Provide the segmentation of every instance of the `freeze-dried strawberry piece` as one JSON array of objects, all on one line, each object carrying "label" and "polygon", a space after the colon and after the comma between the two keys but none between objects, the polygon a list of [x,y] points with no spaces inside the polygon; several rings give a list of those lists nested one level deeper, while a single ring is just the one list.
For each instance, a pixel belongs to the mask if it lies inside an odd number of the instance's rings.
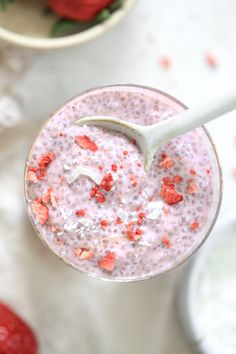
[{"label": "freeze-dried strawberry piece", "polygon": [[147,215],[143,212],[139,212],[138,215],[138,219],[137,223],[138,225],[142,225],[143,221],[143,220],[146,216]]},{"label": "freeze-dried strawberry piece", "polygon": [[75,212],[77,216],[83,217],[87,214],[86,213],[84,209],[77,209],[79,210],[75,210],[77,211]]},{"label": "freeze-dried strawberry piece", "polygon": [[127,230],[126,233],[127,238],[131,241],[139,241],[141,238],[143,233],[142,230],[138,229],[135,231],[131,230]]},{"label": "freeze-dried strawberry piece", "polygon": [[116,258],[116,254],[113,252],[108,252],[98,263],[100,268],[102,269],[110,272],[114,270]]},{"label": "freeze-dried strawberry piece", "polygon": [[96,186],[92,188],[90,192],[90,197],[95,197],[96,194],[99,189],[98,186]]},{"label": "freeze-dried strawberry piece", "polygon": [[54,158],[54,154],[52,152],[48,152],[48,153],[41,155],[38,161],[39,170],[40,169],[44,169],[51,163]]},{"label": "freeze-dried strawberry piece", "polygon": [[123,155],[126,156],[128,156],[129,153],[126,149],[124,152],[123,150]]},{"label": "freeze-dried strawberry piece", "polygon": [[74,255],[78,257],[82,260],[87,260],[91,259],[94,255],[94,253],[91,249],[87,248],[76,248],[74,251]]},{"label": "freeze-dried strawberry piece", "polygon": [[50,186],[47,191],[43,196],[41,199],[42,203],[45,204],[49,203],[50,200],[50,202],[54,208],[55,206],[56,208],[58,199],[56,196],[52,188]]},{"label": "freeze-dried strawberry piece", "polygon": [[98,147],[95,142],[92,141],[88,136],[84,135],[80,136],[76,136],[75,138],[75,141],[81,148],[91,150],[89,151],[96,152],[98,149]]},{"label": "freeze-dried strawberry piece", "polygon": [[196,184],[193,180],[189,180],[188,184],[187,191],[189,194],[193,194],[197,193],[197,188]]},{"label": "freeze-dried strawberry piece", "polygon": [[168,237],[166,236],[165,236],[161,238],[161,244],[163,247],[170,248],[171,247],[171,243]]},{"label": "freeze-dried strawberry piece", "polygon": [[143,232],[140,228],[134,229],[135,222],[129,222],[129,224],[127,226],[125,233],[127,237],[130,241],[139,241],[141,239]]},{"label": "freeze-dried strawberry piece", "polygon": [[109,191],[110,191],[114,183],[114,181],[112,176],[109,172],[109,174],[106,174],[103,178],[100,184],[100,187],[104,190],[108,192]]},{"label": "freeze-dried strawberry piece", "polygon": [[27,176],[27,181],[30,182],[36,183],[38,182],[38,178],[37,177],[36,172],[32,171],[33,170],[28,169]]},{"label": "freeze-dried strawberry piece", "polygon": [[191,175],[196,176],[197,175],[196,170],[191,168],[189,171]]},{"label": "freeze-dried strawberry piece", "polygon": [[38,180],[40,180],[44,179],[44,178],[46,175],[46,171],[44,170],[39,170],[38,174],[37,175]]},{"label": "freeze-dried strawberry piece", "polygon": [[99,189],[99,188],[100,187],[96,186],[92,188],[90,192],[90,196],[93,197],[95,197],[96,201],[100,203],[104,203],[106,199],[104,195],[103,195]]},{"label": "freeze-dried strawberry piece", "polygon": [[47,192],[43,195],[41,199],[42,203],[46,205],[47,204],[49,203],[50,198],[50,194],[48,190],[47,191]]},{"label": "freeze-dried strawberry piece", "polygon": [[169,170],[169,169],[173,167],[175,163],[174,162],[170,157],[167,156],[157,165],[161,168]]},{"label": "freeze-dried strawberry piece", "polygon": [[100,224],[102,228],[107,228],[109,224],[110,223],[106,220],[102,220],[101,219]]},{"label": "freeze-dried strawberry piece", "polygon": [[132,174],[131,176],[130,174],[130,180],[132,181],[132,185],[135,187],[139,186],[138,185],[138,183],[136,179],[136,176]]},{"label": "freeze-dried strawberry piece", "polygon": [[48,208],[39,200],[41,199],[36,199],[32,202],[31,207],[31,209],[36,218],[42,225],[45,224],[48,219]]},{"label": "freeze-dried strawberry piece", "polygon": [[163,183],[169,185],[182,182],[183,178],[181,176],[177,175],[176,175],[172,177],[167,177],[163,178]]},{"label": "freeze-dried strawberry piece", "polygon": [[175,186],[172,184],[165,184],[163,183],[160,193],[161,198],[168,204],[170,205],[174,205],[174,204],[178,203],[183,200],[183,195],[179,193],[175,190]]},{"label": "freeze-dried strawberry piece", "polygon": [[113,172],[117,172],[117,165],[115,164],[113,164],[112,163],[111,168]]},{"label": "freeze-dried strawberry piece", "polygon": [[196,222],[194,222],[190,225],[190,229],[193,231],[197,229],[199,227],[199,223],[195,221]]}]

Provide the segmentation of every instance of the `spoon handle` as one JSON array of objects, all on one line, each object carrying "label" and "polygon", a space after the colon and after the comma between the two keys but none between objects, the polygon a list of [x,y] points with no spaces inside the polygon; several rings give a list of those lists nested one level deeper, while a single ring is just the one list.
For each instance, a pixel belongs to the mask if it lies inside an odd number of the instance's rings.
[{"label": "spoon handle", "polygon": [[149,137],[152,136],[152,140],[155,145],[161,145],[170,140],[178,136],[188,132],[204,124],[229,112],[236,109],[236,88],[234,91],[223,96],[208,103],[186,111],[175,116],[169,119],[150,126]]}]

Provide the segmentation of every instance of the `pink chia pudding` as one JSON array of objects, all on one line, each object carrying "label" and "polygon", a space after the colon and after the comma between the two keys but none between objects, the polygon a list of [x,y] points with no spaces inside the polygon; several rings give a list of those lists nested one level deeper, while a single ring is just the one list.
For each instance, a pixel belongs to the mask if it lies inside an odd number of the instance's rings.
[{"label": "pink chia pudding", "polygon": [[183,105],[165,94],[153,89],[129,85],[115,85],[92,90],[84,93],[73,99],[53,115],[44,126],[31,147],[26,167],[25,180],[26,201],[30,218],[36,230],[52,251],[70,265],[81,271],[100,278],[121,281],[141,280],[174,268],[188,258],[200,245],[209,233],[217,216],[221,199],[221,172],[214,148],[205,130],[200,128],[173,140],[161,148],[157,153],[149,171],[143,170],[144,159],[136,143],[120,133],[93,126],[76,126],[76,121],[84,116],[97,115],[111,116],[146,125],[152,124],[170,117],[184,110]]}]

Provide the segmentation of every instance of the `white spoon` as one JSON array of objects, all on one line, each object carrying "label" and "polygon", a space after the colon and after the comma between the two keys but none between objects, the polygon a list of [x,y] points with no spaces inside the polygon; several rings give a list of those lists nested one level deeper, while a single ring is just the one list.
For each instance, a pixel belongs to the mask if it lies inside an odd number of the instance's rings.
[{"label": "white spoon", "polygon": [[101,116],[91,116],[82,118],[76,122],[76,125],[94,125],[120,132],[132,139],[135,139],[144,156],[145,165],[144,166],[147,171],[150,168],[153,158],[157,150],[163,145],[169,141],[202,125],[224,114],[236,109],[236,89],[235,92],[231,93],[226,96],[218,98],[218,99],[198,107],[194,109],[190,109],[174,116],[168,119],[152,125],[143,126],[143,125],[136,124],[123,120],[117,118]]}]

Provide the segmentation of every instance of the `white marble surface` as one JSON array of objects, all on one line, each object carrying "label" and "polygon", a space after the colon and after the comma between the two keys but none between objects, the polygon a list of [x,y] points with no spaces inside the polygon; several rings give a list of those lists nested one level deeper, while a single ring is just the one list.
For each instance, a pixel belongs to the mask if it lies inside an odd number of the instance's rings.
[{"label": "white marble surface", "polygon": [[[28,95],[26,115],[39,126],[55,109],[72,96],[86,89],[105,84],[125,82],[149,85],[168,92],[190,106],[223,92],[227,89],[235,86],[234,79],[236,75],[236,45],[235,41],[236,23],[234,16],[236,12],[236,4],[235,0],[196,1],[158,0],[137,0],[137,5],[126,19],[117,27],[94,42],[75,49],[46,53],[36,53],[33,66],[19,85]],[[41,345],[41,354],[93,354],[155,354],[191,354],[192,350],[183,335],[176,314],[175,293],[181,269],[165,276],[144,282],[125,285],[105,283],[84,277],[69,269],[48,252],[44,248],[33,234],[25,215],[16,235],[15,231],[16,225],[11,225],[10,231],[2,237],[0,264],[0,295],[17,308],[19,312],[29,320],[39,334]],[[234,113],[209,124],[209,129],[217,145],[222,162],[225,184],[224,196],[221,214],[218,221],[219,224],[226,214],[233,213],[236,183],[231,174],[234,163],[236,126]],[[206,65],[205,54],[208,49],[216,54],[219,60],[219,66],[214,70]],[[165,54],[171,57],[173,64],[168,72],[159,67],[159,58]],[[22,169],[23,161],[21,157],[17,168]],[[21,185],[17,185],[17,189],[20,194]],[[29,141],[32,133],[27,133]],[[8,241],[11,236],[13,242]]]}]

